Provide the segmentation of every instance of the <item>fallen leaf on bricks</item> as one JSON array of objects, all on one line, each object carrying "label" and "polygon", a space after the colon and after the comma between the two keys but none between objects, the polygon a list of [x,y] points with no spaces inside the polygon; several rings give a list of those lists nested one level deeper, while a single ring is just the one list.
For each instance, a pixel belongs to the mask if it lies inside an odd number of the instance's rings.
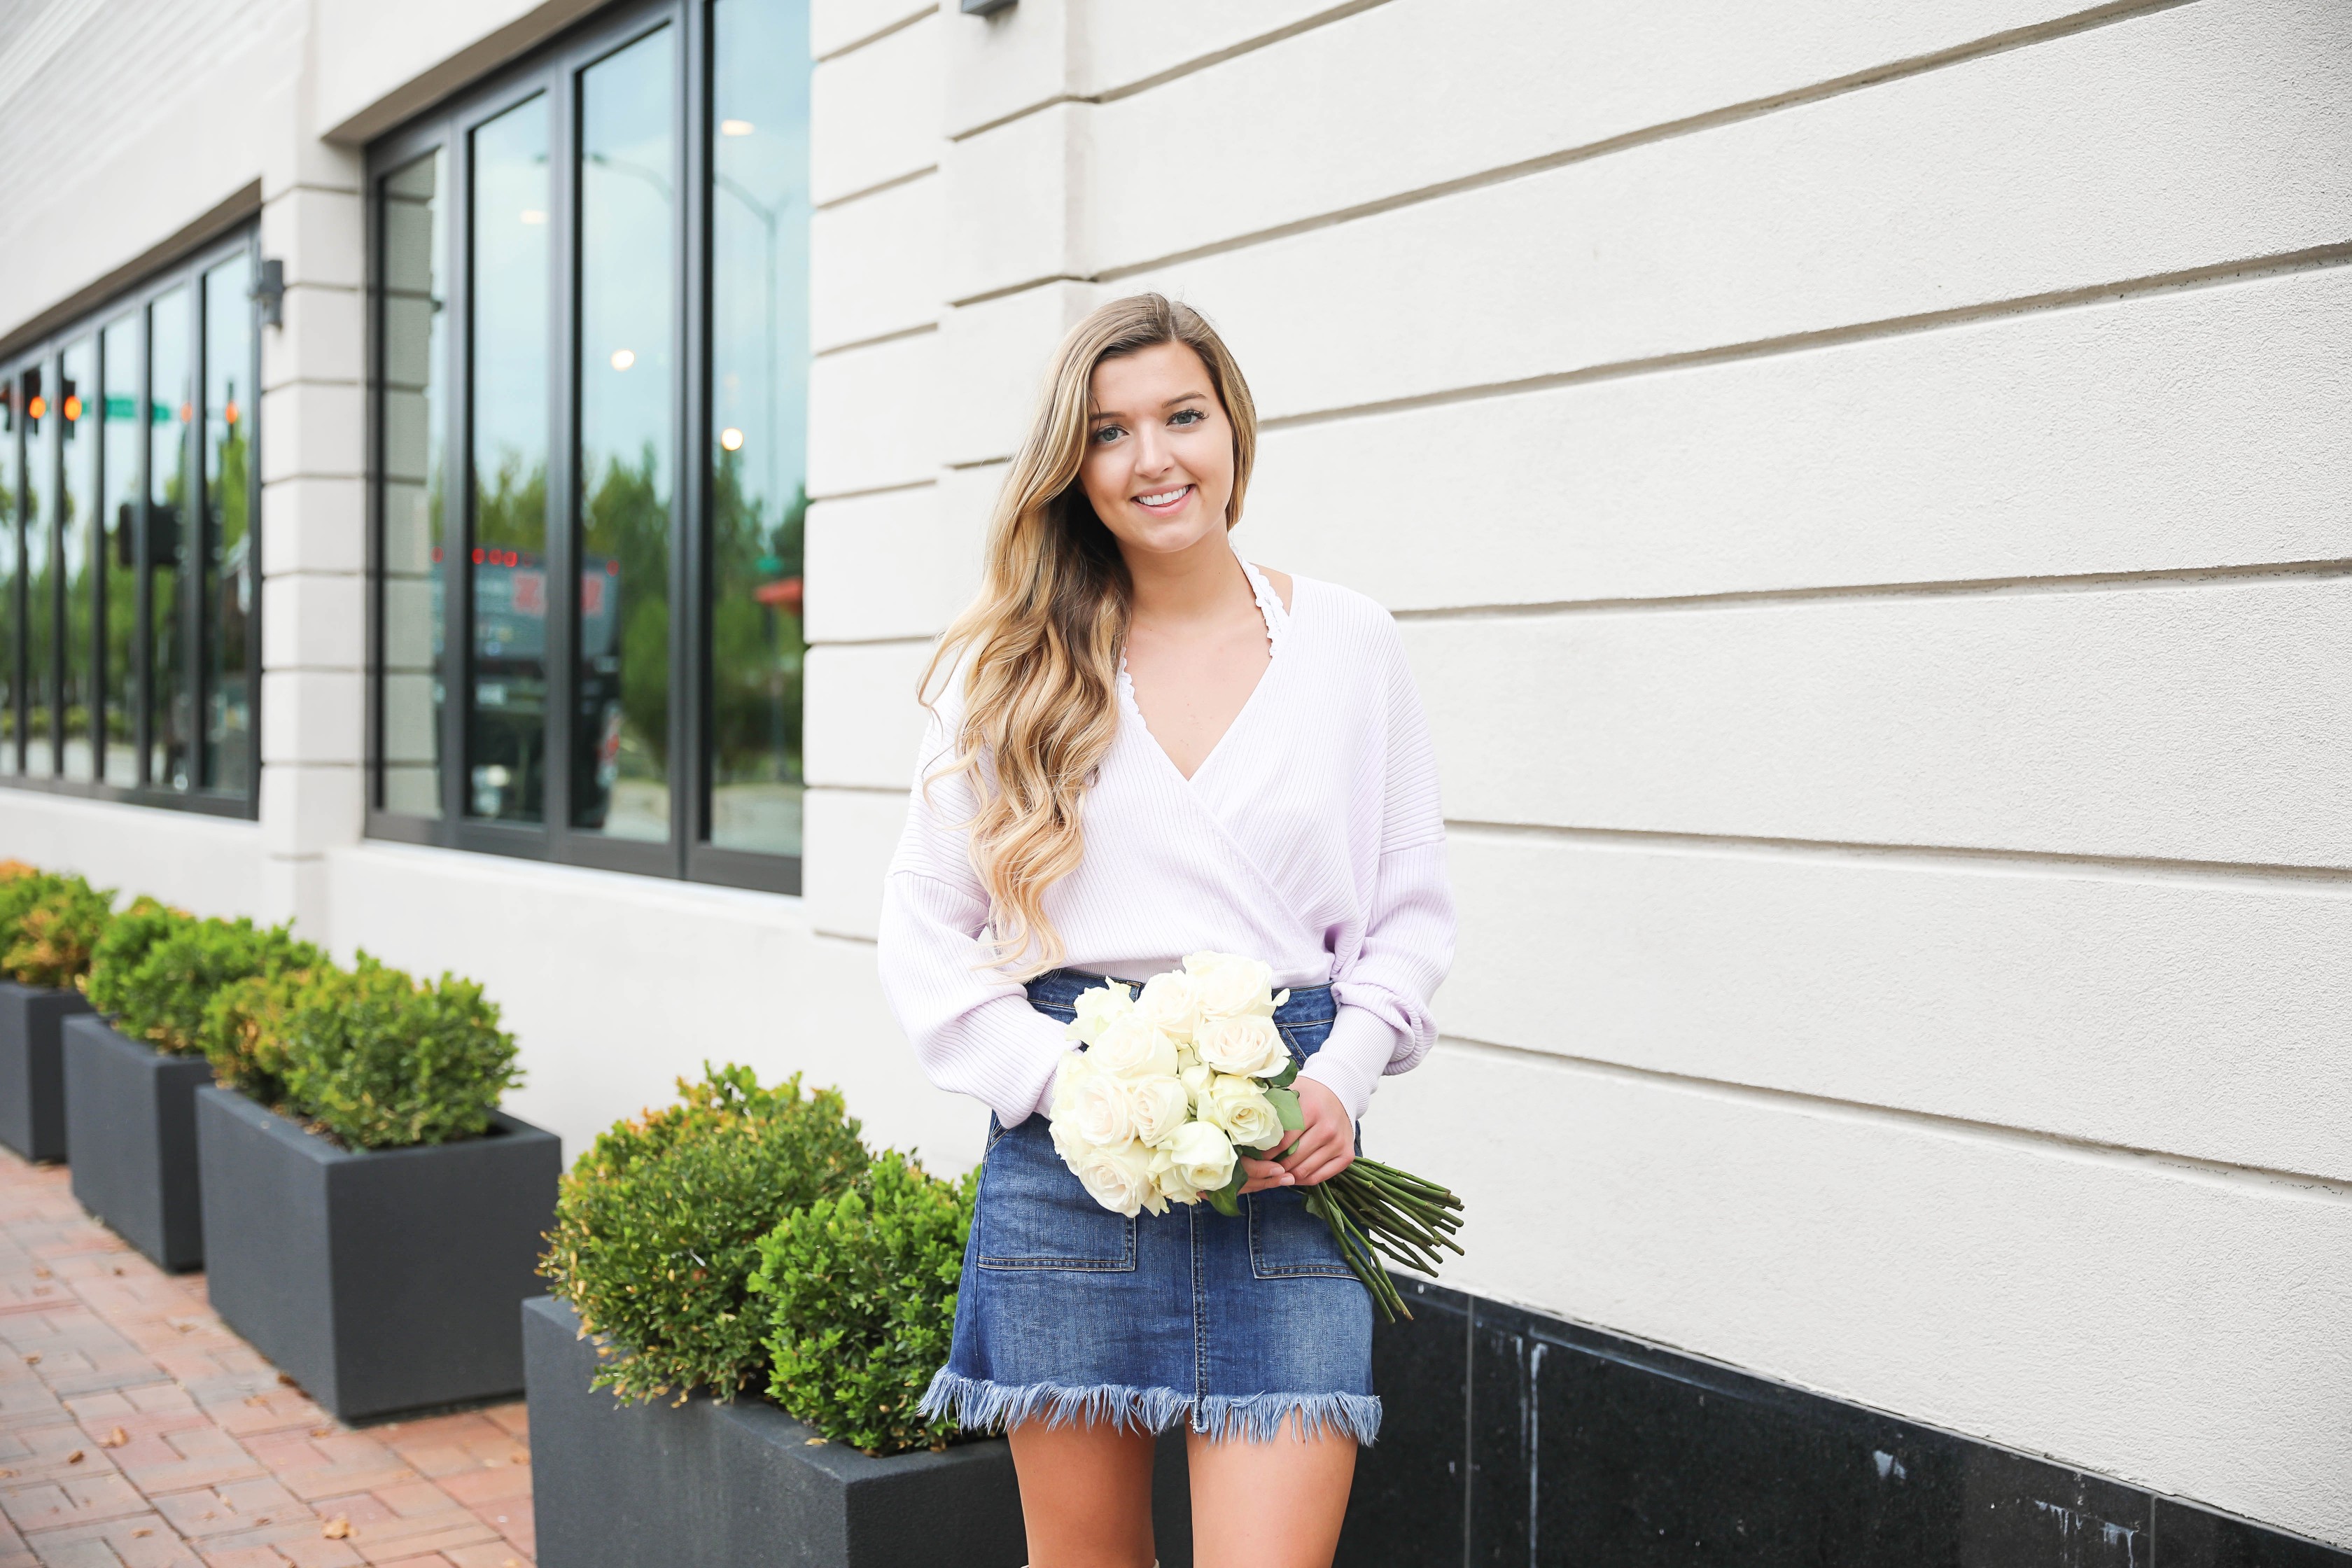
[{"label": "fallen leaf on bricks", "polygon": [[104,1437],[100,1439],[99,1443],[101,1447],[113,1448],[125,1446],[130,1440],[126,1431],[120,1426],[116,1426]]},{"label": "fallen leaf on bricks", "polygon": [[24,1363],[27,1365],[37,1365],[42,1358],[39,1352],[33,1352],[24,1356]]},{"label": "fallen leaf on bricks", "polygon": [[295,1380],[288,1373],[281,1372],[277,1374],[277,1382],[281,1385],[291,1388],[298,1386]]},{"label": "fallen leaf on bricks", "polygon": [[346,1518],[338,1517],[329,1521],[322,1526],[321,1534],[325,1539],[341,1540],[349,1538],[352,1534],[352,1527]]},{"label": "fallen leaf on bricks", "polygon": [[0,1479],[13,1478],[17,1472],[8,1468],[0,1468]]},{"label": "fallen leaf on bricks", "polygon": [[68,1456],[66,1462],[69,1465],[77,1465],[85,1461],[86,1454],[82,1449],[76,1449]]},{"label": "fallen leaf on bricks", "polygon": [[333,1427],[321,1426],[310,1430],[309,1436],[313,1439],[329,1437],[335,1435]]},{"label": "fallen leaf on bricks", "polygon": [[152,1528],[142,1527],[133,1531],[131,1534],[133,1538],[142,1538],[152,1534]]}]

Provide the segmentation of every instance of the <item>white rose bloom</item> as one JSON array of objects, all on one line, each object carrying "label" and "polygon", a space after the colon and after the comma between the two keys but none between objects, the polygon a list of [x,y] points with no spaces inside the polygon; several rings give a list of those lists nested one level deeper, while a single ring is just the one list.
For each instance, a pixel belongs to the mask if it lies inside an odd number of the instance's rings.
[{"label": "white rose bloom", "polygon": [[1223,1130],[1237,1147],[1262,1151],[1281,1140],[1284,1131],[1279,1117],[1256,1079],[1222,1074],[1211,1084],[1201,1104],[1200,1119]]},{"label": "white rose bloom", "polygon": [[1164,1212],[1165,1205],[1151,1176],[1152,1151],[1131,1142],[1125,1144],[1088,1149],[1075,1169],[1083,1187],[1104,1207],[1131,1218],[1141,1209],[1150,1205],[1155,1214]]},{"label": "white rose bloom", "polygon": [[1074,1005],[1076,1017],[1066,1028],[1066,1037],[1091,1045],[1096,1041],[1111,1020],[1133,1009],[1133,1001],[1124,985],[1110,984],[1093,988],[1080,994]]},{"label": "white rose bloom", "polygon": [[1196,1063],[1180,1069],[1179,1078],[1186,1089],[1191,1105],[1197,1110],[1204,1094],[1216,1076],[1213,1068]]},{"label": "white rose bloom", "polygon": [[1164,1199],[1180,1204],[1192,1205],[1202,1201],[1202,1190],[1188,1182],[1180,1171],[1173,1155],[1164,1149],[1155,1151],[1150,1169],[1157,1191]]},{"label": "white rose bloom", "polygon": [[1155,1145],[1166,1139],[1190,1117],[1192,1101],[1185,1085],[1174,1075],[1125,1080],[1134,1136],[1146,1144]]},{"label": "white rose bloom", "polygon": [[1049,1132],[1054,1147],[1067,1167],[1075,1173],[1091,1147],[1077,1133],[1073,1122],[1057,1112],[1049,1121]]},{"label": "white rose bloom", "polygon": [[1181,1075],[1198,1065],[1197,1052],[1189,1040],[1177,1043],[1177,1072]]},{"label": "white rose bloom", "polygon": [[1066,1121],[1076,1136],[1090,1146],[1106,1147],[1120,1145],[1135,1135],[1131,1107],[1126,1081],[1100,1072],[1082,1076],[1074,1082]]},{"label": "white rose bloom", "polygon": [[1170,1157],[1173,1172],[1181,1182],[1202,1193],[1223,1189],[1230,1180],[1237,1159],[1232,1143],[1223,1132],[1204,1121],[1185,1122],[1169,1141],[1162,1151]]},{"label": "white rose bloom", "polygon": [[1275,1006],[1270,966],[1262,961],[1225,953],[1200,952],[1186,956],[1184,968],[1193,981],[1200,1010],[1204,1018],[1224,1018],[1253,1015],[1271,1017]]},{"label": "white rose bloom", "polygon": [[1136,1003],[1136,1011],[1171,1036],[1180,1039],[1190,1036],[1199,1020],[1200,1011],[1196,984],[1190,975],[1181,971],[1168,971],[1148,978]]},{"label": "white rose bloom", "polygon": [[1110,1020],[1087,1054],[1099,1072],[1123,1078],[1170,1076],[1176,1071],[1176,1049],[1172,1041],[1140,1012],[1130,1012]]},{"label": "white rose bloom", "polygon": [[1276,1027],[1270,1019],[1257,1015],[1206,1020],[1196,1034],[1194,1043],[1200,1061],[1219,1073],[1262,1078],[1277,1076],[1290,1061]]}]

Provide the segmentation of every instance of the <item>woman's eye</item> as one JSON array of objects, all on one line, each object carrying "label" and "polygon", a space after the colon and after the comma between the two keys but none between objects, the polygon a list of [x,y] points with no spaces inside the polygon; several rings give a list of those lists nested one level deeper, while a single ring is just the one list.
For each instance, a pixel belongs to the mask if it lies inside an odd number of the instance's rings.
[{"label": "woman's eye", "polygon": [[1187,409],[1180,411],[1171,417],[1171,424],[1181,426],[1198,423],[1206,418],[1205,413],[1198,409]]},{"label": "woman's eye", "polygon": [[1098,426],[1093,433],[1092,439],[1098,444],[1108,444],[1125,433],[1120,427],[1114,426]]}]

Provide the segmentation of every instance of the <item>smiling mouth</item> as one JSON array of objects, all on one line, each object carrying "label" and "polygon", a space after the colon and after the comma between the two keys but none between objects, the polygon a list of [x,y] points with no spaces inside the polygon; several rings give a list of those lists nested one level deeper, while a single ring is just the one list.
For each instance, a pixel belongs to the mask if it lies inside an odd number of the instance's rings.
[{"label": "smiling mouth", "polygon": [[1193,489],[1192,485],[1187,484],[1165,490],[1132,497],[1137,504],[1153,510],[1171,510],[1188,497]]}]

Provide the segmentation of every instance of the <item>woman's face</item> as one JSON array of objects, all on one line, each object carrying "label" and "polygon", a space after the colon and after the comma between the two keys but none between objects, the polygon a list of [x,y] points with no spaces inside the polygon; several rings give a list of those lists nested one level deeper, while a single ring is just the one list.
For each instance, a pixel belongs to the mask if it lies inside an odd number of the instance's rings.
[{"label": "woman's face", "polygon": [[1199,354],[1183,343],[1167,342],[1100,363],[1091,375],[1089,426],[1079,479],[1097,514],[1126,549],[1171,553],[1189,549],[1209,535],[1223,536],[1234,483],[1234,431]]}]

